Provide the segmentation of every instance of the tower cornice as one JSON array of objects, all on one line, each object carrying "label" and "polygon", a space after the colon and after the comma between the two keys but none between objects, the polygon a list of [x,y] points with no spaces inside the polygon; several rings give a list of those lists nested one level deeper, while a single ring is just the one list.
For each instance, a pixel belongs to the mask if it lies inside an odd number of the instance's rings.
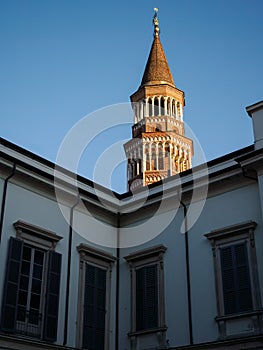
[{"label": "tower cornice", "polygon": [[183,106],[185,106],[185,95],[183,91],[174,86],[173,86],[166,84],[152,84],[150,85],[146,85],[141,87],[134,93],[130,96],[131,103],[132,102],[136,102],[140,101],[149,97],[158,96],[162,96],[171,97],[182,103]]}]

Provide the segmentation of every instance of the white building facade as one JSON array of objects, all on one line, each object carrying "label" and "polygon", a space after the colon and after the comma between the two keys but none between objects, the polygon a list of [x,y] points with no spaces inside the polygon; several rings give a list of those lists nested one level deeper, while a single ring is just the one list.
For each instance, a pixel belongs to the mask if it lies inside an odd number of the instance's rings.
[{"label": "white building facade", "polygon": [[75,175],[3,139],[0,143],[1,167],[0,192],[1,196],[0,237],[0,349],[77,349],[100,350],[207,349],[263,349],[262,301],[263,297],[263,225],[262,221],[263,199],[263,101],[246,108],[252,119],[255,137],[254,144],[144,188],[136,193],[114,194],[84,178]]}]

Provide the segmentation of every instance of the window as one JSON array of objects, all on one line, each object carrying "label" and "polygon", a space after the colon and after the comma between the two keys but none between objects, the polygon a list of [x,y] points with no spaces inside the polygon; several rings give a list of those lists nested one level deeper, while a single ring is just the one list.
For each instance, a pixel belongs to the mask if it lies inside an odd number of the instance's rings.
[{"label": "window", "polygon": [[235,313],[248,311],[253,309],[251,289],[248,261],[247,252],[247,247],[245,242],[240,243],[220,248],[221,273],[222,275],[222,285],[224,301],[224,312],[226,315]]},{"label": "window", "polygon": [[85,270],[85,280],[84,303],[83,331],[83,342],[82,347],[86,349],[94,349],[102,350],[104,349],[105,329],[105,317],[106,309],[105,311],[106,295],[106,271],[100,268],[90,265],[86,263]]},{"label": "window", "polygon": [[61,262],[61,255],[55,252],[53,249],[56,243],[61,237],[49,231],[18,221],[14,225],[17,230],[17,238],[10,237],[5,281],[2,307],[1,330],[5,332],[18,334],[41,339],[53,342],[56,341],[58,309],[59,301],[59,290]]},{"label": "window", "polygon": [[33,336],[40,337],[41,333],[42,309],[41,301],[43,298],[43,278],[45,261],[45,255],[44,251],[24,244],[22,247],[22,256],[20,280],[18,287],[18,295],[17,312],[16,329],[17,333],[25,334]]},{"label": "window", "polygon": [[164,346],[165,342],[165,336],[166,332],[164,306],[164,282],[163,259],[164,254],[167,248],[163,245],[159,245],[154,247],[133,253],[125,257],[126,261],[129,263],[131,271],[131,302],[132,308],[131,312],[132,316],[131,325],[131,331],[129,334],[132,343],[135,342],[136,337],[152,333],[158,333],[158,346]]},{"label": "window", "polygon": [[217,297],[218,314],[216,320],[218,323],[220,336],[223,337],[243,333],[256,333],[260,331],[260,327],[262,314],[258,280],[254,231],[256,227],[256,223],[251,221],[212,231],[205,235],[210,241],[212,246],[214,261],[215,281]]},{"label": "window", "polygon": [[78,328],[77,332],[78,346],[83,349],[96,350],[103,350],[109,348],[109,321],[110,281],[112,264],[114,263],[115,257],[108,253],[82,244],[77,247],[80,254],[80,267],[79,290]]},{"label": "window", "polygon": [[158,327],[158,302],[157,269],[157,265],[156,264],[144,267],[143,267],[136,270],[136,331]]},{"label": "window", "polygon": [[162,144],[158,144],[158,168],[159,170],[163,170],[164,168],[164,163],[163,152],[163,148]]}]

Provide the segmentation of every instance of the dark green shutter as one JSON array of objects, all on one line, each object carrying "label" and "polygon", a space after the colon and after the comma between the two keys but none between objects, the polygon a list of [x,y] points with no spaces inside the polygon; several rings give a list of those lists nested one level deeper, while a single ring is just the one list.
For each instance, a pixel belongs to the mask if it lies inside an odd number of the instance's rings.
[{"label": "dark green shutter", "polygon": [[240,243],[220,249],[221,262],[222,278],[224,301],[225,314],[231,314],[240,312],[244,312],[252,309],[252,300],[249,270],[246,243]]},{"label": "dark green shutter", "polygon": [[157,269],[157,265],[152,265],[150,266],[144,267],[136,271],[136,330],[150,329],[158,326],[158,288]]},{"label": "dark green shutter", "polygon": [[4,331],[14,333],[16,328],[17,306],[18,292],[20,276],[22,256],[23,245],[23,241],[11,237],[9,243],[8,260],[7,258],[6,274],[4,288],[2,307],[1,328]]},{"label": "dark green shutter", "polygon": [[104,350],[105,328],[105,319],[106,289],[106,271],[100,268],[87,264],[86,263],[85,280],[84,307],[83,328],[83,348],[91,350]]},{"label": "dark green shutter", "polygon": [[61,254],[54,251],[49,251],[47,255],[48,257],[47,285],[46,294],[46,298],[44,320],[44,334],[43,338],[48,341],[55,342],[57,338],[58,311],[59,307],[59,296],[60,284],[61,262]]},{"label": "dark green shutter", "polygon": [[136,330],[140,330],[144,329],[145,320],[144,319],[144,302],[145,304],[144,297],[144,289],[145,285],[144,284],[144,270],[143,268],[136,270]]}]

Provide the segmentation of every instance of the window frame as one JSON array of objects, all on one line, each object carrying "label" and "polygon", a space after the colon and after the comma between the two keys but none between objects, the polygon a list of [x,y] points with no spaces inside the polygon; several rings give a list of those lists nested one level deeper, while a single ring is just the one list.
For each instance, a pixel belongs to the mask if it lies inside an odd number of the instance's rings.
[{"label": "window frame", "polygon": [[105,330],[104,349],[107,350],[109,349],[110,323],[110,309],[111,291],[111,287],[112,267],[116,260],[116,257],[109,253],[105,251],[97,249],[88,245],[81,243],[77,248],[79,255],[79,272],[78,295],[77,322],[76,346],[81,349],[86,349],[83,346],[83,332],[84,310],[85,284],[85,280],[86,266],[89,265],[102,269],[106,271],[106,289],[105,312]]},{"label": "window frame", "polygon": [[[15,311],[13,321],[13,329],[6,329],[4,325],[6,321],[5,321],[4,317],[6,317],[4,311],[2,314],[1,327],[1,331],[13,333],[18,336],[24,336],[31,339],[42,340],[49,342],[55,342],[57,338],[58,312],[60,288],[61,260],[62,255],[55,252],[56,245],[63,237],[58,235],[54,232],[21,220],[18,220],[12,224],[16,231],[16,235],[10,237],[9,248],[7,259],[7,264],[5,276],[6,282],[10,283],[10,262],[13,258],[9,255],[13,250],[15,245],[19,246],[20,252],[20,256],[16,258],[19,265],[19,270],[17,270],[17,291],[16,302],[14,301],[13,307]],[[31,251],[41,250],[44,254],[42,278],[41,297],[39,310],[41,315],[40,328],[38,336],[34,336],[33,334],[22,334],[17,328],[17,314],[19,305],[18,300],[19,289],[21,274],[21,269],[23,258],[22,256],[25,246],[29,247]],[[55,275],[60,278],[57,283],[57,294],[50,290],[51,277]],[[2,302],[2,310],[10,306],[7,300],[8,289],[5,285]],[[49,298],[51,297],[50,292],[57,301],[56,307],[51,310]],[[50,322],[55,316],[55,325],[53,322],[54,329],[50,332],[49,326]],[[59,264],[57,266],[53,265],[56,259]],[[58,275],[55,270],[58,266]],[[51,315],[54,310],[56,315]],[[55,335],[51,333],[55,330]],[[30,267],[31,265],[32,261],[30,261]]]},{"label": "window frame", "polygon": [[[157,265],[155,262],[154,264],[150,264],[146,266],[140,267],[135,270],[136,271],[135,275],[136,281],[135,280],[136,288],[136,332],[143,331],[154,328],[158,327],[159,318],[158,311],[158,307],[159,303],[158,298],[158,274]],[[154,298],[157,304],[152,306],[154,307],[150,307],[150,313],[149,310],[149,305],[145,305],[144,302],[149,300],[150,298]],[[154,277],[152,283],[152,285],[148,282],[149,278],[149,272],[151,268],[154,273],[153,275]],[[148,317],[152,313],[154,317],[154,323],[157,323],[151,327],[149,326],[150,318]],[[142,279],[142,284],[138,289],[138,279]],[[149,289],[153,289],[151,288],[154,287],[154,293],[149,295]],[[138,291],[140,294],[140,299],[137,295]],[[137,310],[140,309],[140,312]]]},{"label": "window frame", "polygon": [[[159,341],[162,346],[165,342],[165,335],[167,328],[165,321],[165,313],[164,290],[164,255],[167,249],[164,245],[158,245],[153,247],[152,247],[132,253],[124,257],[128,264],[130,268],[131,282],[131,329],[128,335],[131,337],[131,341],[134,342],[137,336],[142,335],[153,333],[160,333]],[[158,323],[157,327],[149,329],[137,330],[136,323],[136,271],[142,268],[147,267],[153,265],[157,265],[157,284],[158,306]]]},{"label": "window frame", "polygon": [[[29,304],[29,298],[31,304],[32,292],[33,272],[33,268],[34,264],[33,257],[35,255],[35,251],[38,250],[43,252],[43,262],[42,267],[43,269],[41,283],[40,302],[38,315],[41,324],[37,326],[41,329],[39,329],[39,336],[28,333],[26,333],[26,336],[38,339],[43,339],[44,312],[45,304],[44,300],[44,296],[46,292],[47,272],[47,252],[43,249],[28,244],[24,242],[22,249],[22,256],[25,246],[31,250],[31,257],[29,262],[30,264],[30,269],[28,277],[29,281],[27,288],[27,301],[25,306],[25,310],[26,314],[31,312],[28,310]],[[28,320],[23,322],[18,320],[17,317],[16,324],[16,334],[22,334],[24,333],[19,331],[18,326],[23,327],[23,324],[27,328],[29,324]],[[21,307],[18,300],[17,305],[17,311],[18,313]],[[20,270],[20,276],[19,278],[21,282],[21,277],[25,275]],[[18,287],[18,298],[21,291],[20,285]],[[23,256],[21,263],[23,264],[24,258],[23,260]]]},{"label": "window frame", "polygon": [[[254,329],[255,330],[250,332],[254,334],[260,331],[262,310],[259,286],[255,241],[254,233],[257,223],[253,221],[249,221],[233,225],[210,231],[210,232],[204,235],[210,242],[212,248],[214,267],[214,273],[217,304],[217,315],[215,319],[218,323],[220,337],[227,337],[227,322],[231,323],[235,320],[248,318],[252,318]],[[251,310],[243,311],[238,311],[234,313],[226,313],[225,308],[222,276],[221,257],[221,248],[232,247],[239,244],[245,244],[247,256],[247,260],[249,273],[252,304]]]}]

